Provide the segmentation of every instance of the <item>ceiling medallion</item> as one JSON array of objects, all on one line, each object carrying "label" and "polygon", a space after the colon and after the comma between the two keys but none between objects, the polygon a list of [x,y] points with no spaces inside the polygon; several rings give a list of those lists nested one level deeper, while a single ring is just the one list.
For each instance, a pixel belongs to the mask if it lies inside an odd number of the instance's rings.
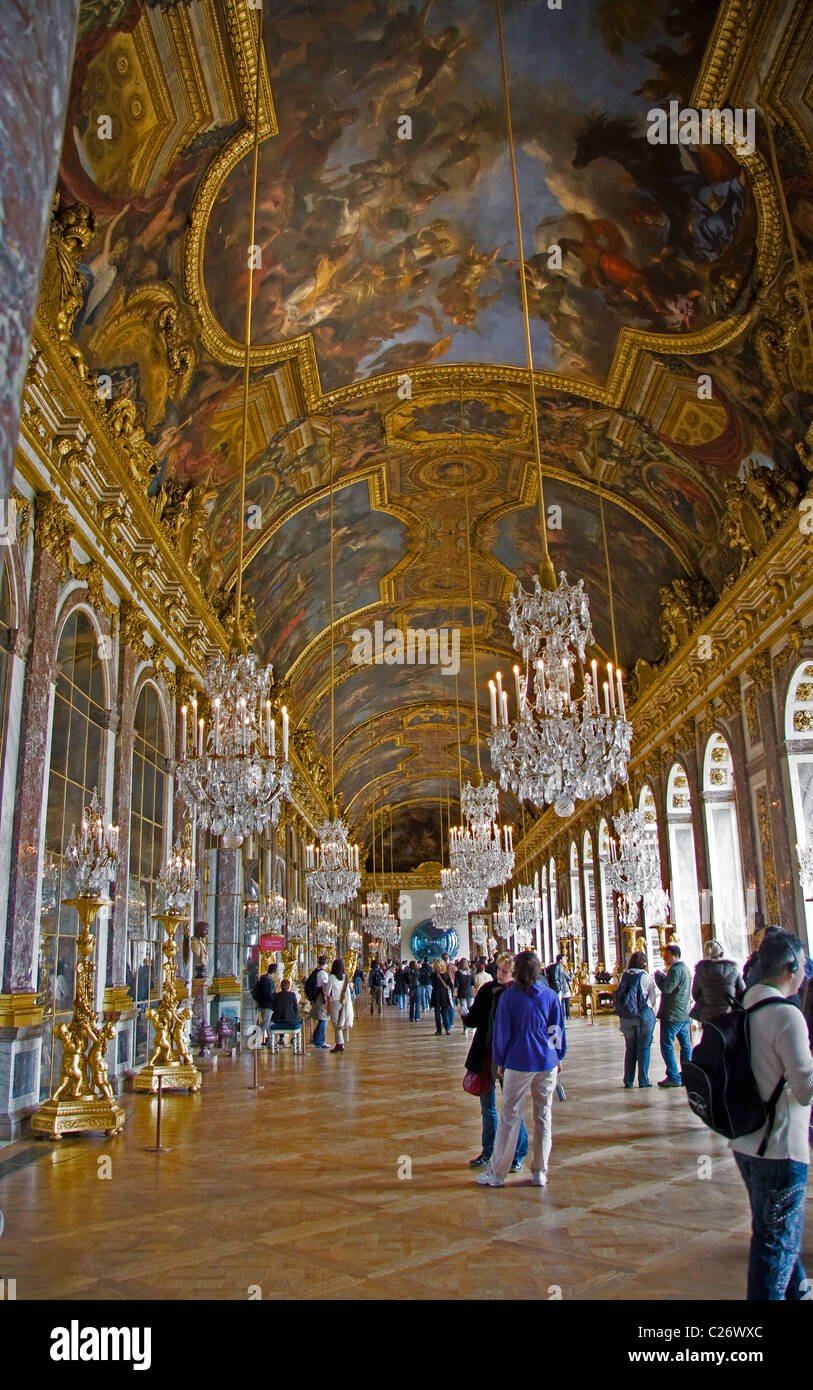
[{"label": "ceiling medallion", "polygon": [[[571,586],[562,572],[558,587],[548,591],[536,576],[532,593],[525,590],[519,580],[511,597],[509,624],[516,649],[521,653],[525,671],[514,665],[517,717],[509,720],[508,692],[503,689],[501,672],[489,683],[492,733],[489,742],[491,757],[503,788],[540,806],[552,802],[558,816],[569,817],[576,801],[606,797],[617,783],[625,783],[633,728],[627,720],[621,671],[608,662],[601,701],[597,660],[591,661],[592,677],[585,670],[586,647],[593,639],[588,601],[582,580]],[[576,683],[577,667],[581,692]]]},{"label": "ceiling medallion", "polygon": [[208,732],[203,717],[198,718],[198,699],[192,699],[191,755],[187,756],[187,706],[181,708],[181,748],[185,751],[176,771],[178,788],[203,827],[222,839],[223,849],[237,849],[247,837],[277,823],[282,798],[289,798],[293,771],[288,759],[289,722],[286,707],[282,708],[282,758],[277,757],[275,720],[271,716],[271,703],[268,696],[272,680],[272,666],[260,667],[255,653],[233,653],[227,662],[221,653],[209,661],[205,675],[205,691],[213,717]]},{"label": "ceiling medallion", "polygon": [[358,864],[358,845],[351,846],[348,842],[348,828],[341,816],[321,823],[317,827],[320,844],[306,846],[306,884],[315,901],[329,907],[337,907],[356,897],[361,877]]}]

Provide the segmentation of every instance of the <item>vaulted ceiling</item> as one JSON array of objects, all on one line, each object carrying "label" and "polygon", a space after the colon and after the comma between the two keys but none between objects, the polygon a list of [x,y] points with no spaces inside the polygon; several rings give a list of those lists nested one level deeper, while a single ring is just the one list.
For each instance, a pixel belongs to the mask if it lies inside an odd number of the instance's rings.
[{"label": "vaulted ceiling", "polygon": [[[439,856],[439,808],[457,797],[458,740],[466,776],[477,768],[474,687],[479,697],[480,762],[488,773],[486,679],[514,661],[505,610],[516,575],[526,580],[540,563],[536,476],[494,7],[465,0],[278,0],[266,7],[253,311],[245,583],[255,605],[258,648],[288,685],[296,721],[310,724],[322,753],[329,753],[331,667],[334,671],[337,785],[358,838],[369,844],[375,804],[393,821],[396,867]],[[760,126],[754,153],[648,143],[646,114],[655,104],[723,104],[729,90],[749,91],[746,52],[729,20],[736,5],[697,0],[591,0],[552,11],[544,0],[502,0],[518,162],[551,554],[556,569],[586,580],[598,653],[613,654],[599,490],[606,517],[620,664],[643,673],[662,656],[661,592],[680,579],[711,603],[738,568],[727,515],[732,483],[755,472],[802,479],[794,446],[809,365],[801,364],[796,398],[770,391],[770,345],[754,331],[754,305],[780,272],[776,204]],[[78,336],[89,363],[135,401],[161,467],[150,490],[192,485],[208,523],[196,546],[193,573],[220,606],[235,582],[252,135],[256,18],[242,0],[97,0],[84,4],[61,174],[62,198],[87,202],[97,218]],[[353,631],[383,628],[462,628],[458,680],[436,667],[355,664]],[[329,495],[334,477],[334,659],[329,618]],[[758,52],[778,9],[768,2],[751,28]],[[801,236],[811,201],[797,189]],[[517,823],[522,812],[507,796],[502,811]],[[782,154],[793,169],[792,120]],[[468,552],[475,606],[468,606]]]}]

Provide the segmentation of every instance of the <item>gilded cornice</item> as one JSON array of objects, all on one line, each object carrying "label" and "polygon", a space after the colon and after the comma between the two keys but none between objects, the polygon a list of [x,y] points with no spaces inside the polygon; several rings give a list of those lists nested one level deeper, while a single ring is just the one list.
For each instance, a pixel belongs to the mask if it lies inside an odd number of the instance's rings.
[{"label": "gilded cornice", "polygon": [[383,892],[393,908],[397,911],[397,899],[393,896],[400,891],[408,892],[412,890],[437,890],[440,886],[440,878],[441,864],[436,861],[427,861],[413,870],[396,873],[378,873],[374,876],[366,871],[362,872],[360,892],[364,893],[376,887]]},{"label": "gilded cornice", "polygon": [[71,573],[74,567],[71,545],[74,528],[68,507],[63,503],[50,491],[37,492],[36,499],[34,538],[35,549],[47,551],[58,563],[63,580]]}]

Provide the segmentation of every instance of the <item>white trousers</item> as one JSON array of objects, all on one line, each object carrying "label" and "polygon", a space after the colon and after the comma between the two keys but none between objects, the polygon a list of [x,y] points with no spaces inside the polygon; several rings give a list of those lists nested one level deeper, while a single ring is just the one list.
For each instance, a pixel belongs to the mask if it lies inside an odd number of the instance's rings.
[{"label": "white trousers", "polygon": [[494,1174],[504,1179],[509,1172],[514,1156],[526,1099],[530,1090],[532,1096],[534,1116],[531,1161],[532,1171],[547,1172],[549,1158],[552,1146],[552,1104],[558,1068],[540,1072],[527,1072],[505,1069],[503,1081],[502,1107],[490,1167]]},{"label": "white trousers", "polygon": [[338,1025],[342,1010],[341,1005],[331,1001],[330,1008],[330,1018],[334,1029],[335,1037],[335,1046],[344,1046],[344,1029]]}]

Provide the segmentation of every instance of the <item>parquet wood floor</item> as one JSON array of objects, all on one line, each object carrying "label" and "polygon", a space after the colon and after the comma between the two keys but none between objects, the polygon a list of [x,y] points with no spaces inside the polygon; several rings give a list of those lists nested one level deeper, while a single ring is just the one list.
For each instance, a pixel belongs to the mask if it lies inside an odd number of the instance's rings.
[{"label": "parquet wood floor", "polygon": [[[343,1057],[306,1047],[302,1058],[289,1051],[259,1058],[264,1091],[251,1091],[252,1055],[222,1060],[198,1096],[168,1095],[164,1103],[164,1155],[144,1152],[154,1141],[155,1099],[125,1095],[127,1122],[122,1138],[69,1138],[23,1168],[8,1164],[0,1188],[5,1229],[0,1246],[0,1277],[17,1279],[17,1299],[246,1299],[257,1285],[264,1299],[538,1298],[651,1300],[744,1298],[749,1225],[746,1194],[726,1146],[692,1117],[682,1091],[624,1091],[621,1084],[622,1041],[615,1019],[571,1020],[563,1078],[569,1099],[555,1104],[550,1186],[533,1189],[527,1170],[500,1190],[478,1188],[466,1161],[480,1151],[480,1106],[461,1087],[467,1042],[458,1024],[450,1037],[435,1038],[431,1017],[416,1026],[394,1008],[370,1020],[363,997],[356,1027]],[[23,1142],[0,1151],[2,1160],[27,1151]],[[653,1049],[652,1081],[663,1076],[662,1062]],[[112,1157],[112,1177],[102,1178],[104,1155]]]}]

